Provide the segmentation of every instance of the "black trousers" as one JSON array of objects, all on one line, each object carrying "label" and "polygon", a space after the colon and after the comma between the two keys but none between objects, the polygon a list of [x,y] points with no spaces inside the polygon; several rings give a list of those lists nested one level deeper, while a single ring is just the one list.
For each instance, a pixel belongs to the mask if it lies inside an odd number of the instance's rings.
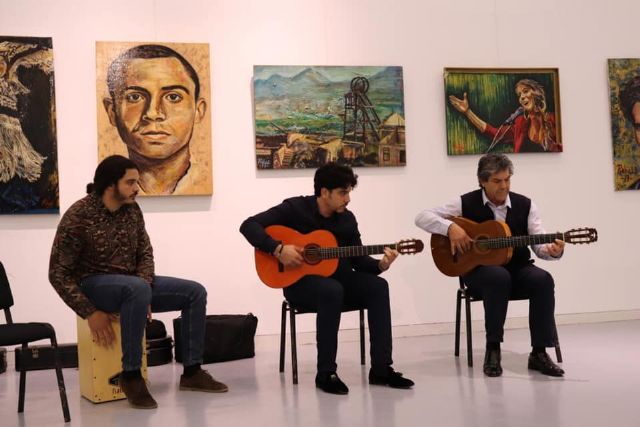
[{"label": "black trousers", "polygon": [[504,328],[509,298],[529,298],[529,325],[531,337],[531,345],[538,347],[551,347],[555,346],[554,321],[555,298],[554,291],[554,280],[548,272],[531,264],[517,266],[479,266],[463,277],[471,295],[482,298],[485,311],[485,320],[486,340],[490,343],[498,343],[503,341]]},{"label": "black trousers", "polygon": [[390,306],[388,284],[386,280],[372,274],[352,271],[338,273],[330,278],[318,276],[306,276],[291,286],[284,289],[285,298],[296,308],[317,312],[316,323],[317,353],[317,369],[319,373],[335,372],[337,368],[336,360],[338,331],[343,307],[347,306],[367,308],[370,337],[370,348],[372,369],[383,369],[392,364],[392,340]]}]

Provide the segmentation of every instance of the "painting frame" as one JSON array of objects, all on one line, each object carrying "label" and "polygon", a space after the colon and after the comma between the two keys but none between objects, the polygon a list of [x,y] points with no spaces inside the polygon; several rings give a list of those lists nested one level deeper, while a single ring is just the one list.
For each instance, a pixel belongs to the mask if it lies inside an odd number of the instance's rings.
[{"label": "painting frame", "polygon": [[328,162],[335,162],[354,167],[389,167],[406,165],[406,142],[403,67],[397,66],[254,65],[253,94],[256,169],[291,169],[316,168]]},{"label": "painting frame", "polygon": [[[210,71],[210,43],[147,42],[125,41],[96,41],[96,85],[98,152],[98,161],[115,154],[131,158],[140,168],[140,196],[208,196],[213,194],[211,111],[213,107]],[[136,123],[127,123],[123,113],[117,113],[128,107],[132,112],[136,107],[131,103],[126,107],[125,94],[129,97],[130,92],[139,98],[162,99],[160,111],[167,117],[155,116],[147,120],[145,111],[136,112]],[[147,136],[144,135],[145,120],[149,122]],[[184,99],[182,104],[168,99]],[[132,84],[124,80],[138,79]],[[138,129],[142,129],[137,136],[133,133]],[[118,78],[109,77],[118,74]]]},{"label": "painting frame", "polygon": [[0,36],[0,214],[59,214],[59,187],[57,121],[53,43],[52,37]]},{"label": "painting frame", "polygon": [[535,68],[489,68],[446,67],[443,72],[445,103],[445,121],[447,154],[452,156],[482,154],[491,151],[511,154],[537,152],[562,152],[561,112],[558,68],[549,67]]},{"label": "painting frame", "polygon": [[607,62],[609,86],[609,95],[612,139],[614,187],[614,191],[631,190],[640,190],[640,58],[609,58]]}]

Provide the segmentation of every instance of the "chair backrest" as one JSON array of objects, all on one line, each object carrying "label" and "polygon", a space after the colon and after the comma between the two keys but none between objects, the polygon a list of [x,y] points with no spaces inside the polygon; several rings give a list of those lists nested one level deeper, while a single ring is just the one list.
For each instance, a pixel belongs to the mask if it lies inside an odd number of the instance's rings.
[{"label": "chair backrest", "polygon": [[6,272],[2,263],[0,261],[0,309],[5,310],[5,315],[7,318],[7,322],[11,324],[9,308],[14,305],[14,302]]}]

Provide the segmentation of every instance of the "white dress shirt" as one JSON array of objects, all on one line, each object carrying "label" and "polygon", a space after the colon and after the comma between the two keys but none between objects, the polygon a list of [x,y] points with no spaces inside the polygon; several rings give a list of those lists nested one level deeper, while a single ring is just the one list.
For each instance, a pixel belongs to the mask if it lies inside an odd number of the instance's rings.
[{"label": "white dress shirt", "polygon": [[[462,215],[462,204],[461,197],[457,197],[449,202],[442,206],[424,210],[417,215],[415,219],[416,226],[430,233],[447,236],[449,227],[453,223],[449,218]],[[528,218],[528,234],[530,235],[546,233],[543,227],[537,206],[532,200]],[[506,222],[507,209],[512,206],[509,195],[503,205],[495,205],[487,198],[485,192],[482,191],[483,204],[489,206],[493,213],[495,220],[499,221]],[[548,244],[531,245],[537,257],[547,260],[555,260],[560,258],[562,254],[557,258],[550,255],[548,249]]]}]

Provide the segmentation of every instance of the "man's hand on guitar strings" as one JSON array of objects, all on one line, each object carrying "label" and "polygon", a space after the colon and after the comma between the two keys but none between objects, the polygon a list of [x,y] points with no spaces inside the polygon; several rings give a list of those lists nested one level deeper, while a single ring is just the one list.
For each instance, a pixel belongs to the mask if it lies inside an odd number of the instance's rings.
[{"label": "man's hand on guitar strings", "polygon": [[302,254],[303,254],[303,248],[298,247],[294,245],[284,245],[278,259],[284,266],[288,268],[292,268],[299,267],[304,261]]},{"label": "man's hand on guitar strings", "polygon": [[473,241],[467,234],[463,228],[453,222],[449,227],[448,232],[448,237],[450,241],[451,245],[451,254],[454,255],[458,253],[462,254],[471,249]]}]

